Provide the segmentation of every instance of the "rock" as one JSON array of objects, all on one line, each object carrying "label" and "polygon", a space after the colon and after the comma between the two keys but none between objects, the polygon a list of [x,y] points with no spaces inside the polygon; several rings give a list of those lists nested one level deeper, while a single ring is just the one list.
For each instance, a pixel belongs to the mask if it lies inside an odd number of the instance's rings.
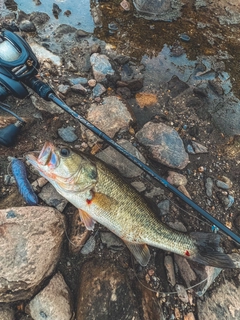
[{"label": "rock", "polygon": [[44,202],[50,206],[51,206],[55,207],[58,211],[62,212],[67,204],[69,202],[64,198],[62,197],[50,183],[47,183],[42,189],[40,193],[38,195]]},{"label": "rock", "polygon": [[192,282],[196,281],[197,278],[195,273],[192,269],[187,259],[179,255],[175,254],[174,255],[174,260],[176,263],[179,269],[181,275],[185,282],[188,288],[189,287],[190,287],[192,283]]},{"label": "rock", "polygon": [[173,260],[171,256],[170,255],[166,255],[168,256],[165,256],[164,261],[164,265],[166,269],[167,273],[168,280],[173,287],[175,286],[176,282],[174,268]]},{"label": "rock", "polygon": [[196,154],[203,153],[208,153],[208,149],[204,146],[199,143],[196,142],[192,140],[191,143],[194,149],[194,151]]},{"label": "rock", "polygon": [[[121,320],[125,319],[134,320],[146,319],[151,320],[160,319],[164,319],[156,297],[156,294],[141,286],[136,279],[135,284],[131,283],[126,269],[119,267],[118,263],[114,264],[113,260],[109,261],[101,258],[95,258],[86,262],[85,262],[81,270],[77,302],[77,311],[76,320],[109,319],[116,319]],[[132,290],[133,287],[137,287],[137,296]]]},{"label": "rock", "polygon": [[52,114],[60,114],[64,113],[64,110],[51,101],[46,101],[39,97],[34,95],[31,95],[30,98],[35,108],[36,108],[39,110],[47,111],[48,112]]},{"label": "rock", "polygon": [[3,320],[15,320],[14,312],[12,308],[8,305],[2,304],[4,305],[0,305],[0,319]]},{"label": "rock", "polygon": [[31,316],[35,320],[40,320],[44,319],[53,320],[59,319],[64,320],[71,320],[73,316],[73,311],[72,307],[70,291],[67,285],[64,280],[63,276],[59,272],[50,280],[49,284],[32,299],[27,307]]},{"label": "rock", "polygon": [[[121,174],[122,175],[129,178],[137,177],[137,176],[141,175],[142,171],[142,170],[121,154],[111,147],[109,146],[104,150],[98,153],[96,156],[108,164],[118,169]],[[138,150],[138,149],[133,146],[129,141],[122,139],[117,141],[118,144],[125,149],[131,154],[140,160],[144,163],[145,163],[145,159]]]},{"label": "rock", "polygon": [[69,143],[76,141],[78,138],[78,137],[74,132],[75,130],[76,129],[70,126],[69,126],[65,128],[63,127],[58,129],[58,133],[61,138],[66,142],[70,142]]},{"label": "rock", "polygon": [[[44,62],[45,60],[49,60],[55,65],[59,67],[62,65],[62,62],[60,57],[54,54],[42,46],[35,42],[29,38],[28,41],[28,43],[36,56],[37,56],[39,62]],[[42,99],[41,100],[42,102]]]},{"label": "rock", "polygon": [[61,84],[58,86],[58,91],[63,94],[66,95],[70,90],[70,86],[69,85],[65,85]]},{"label": "rock", "polygon": [[0,211],[1,241],[1,253],[0,268],[1,272],[0,285],[0,302],[6,303],[28,299],[33,295],[45,279],[50,276],[55,268],[59,258],[64,234],[64,220],[62,215],[56,210],[52,208],[39,206],[35,207],[27,206],[29,207],[14,207],[6,209]]},{"label": "rock", "polygon": [[167,181],[173,185],[179,187],[180,185],[184,185],[184,187],[187,183],[187,178],[183,175],[179,173],[172,171],[168,171],[168,174]]},{"label": "rock", "polygon": [[149,198],[152,198],[157,196],[164,195],[164,191],[163,189],[159,187],[154,187],[153,185],[153,187],[149,192],[145,192],[145,196]]},{"label": "rock", "polygon": [[195,320],[195,316],[194,316],[193,312],[188,312],[188,313],[184,315],[184,320]]},{"label": "rock", "polygon": [[124,1],[121,1],[120,5],[125,11],[129,11],[131,7],[129,2],[126,0],[122,0]]},{"label": "rock", "polygon": [[[105,133],[112,138],[119,130],[123,130],[127,131],[130,123],[133,119],[133,118],[128,109],[126,105],[121,100],[114,96],[111,96],[104,98],[102,104],[98,104],[96,103],[92,104],[88,110],[87,116],[87,120],[96,126]],[[91,146],[101,139],[97,137],[91,132],[82,126],[83,133],[85,131],[88,141],[91,145]]]},{"label": "rock", "polygon": [[31,20],[34,24],[35,25],[39,27],[42,27],[50,18],[47,13],[41,12],[34,12],[30,14],[30,22]]},{"label": "rock", "polygon": [[142,192],[146,190],[146,187],[144,183],[140,181],[135,181],[130,184],[139,192]]},{"label": "rock", "polygon": [[19,27],[21,31],[28,32],[35,32],[36,30],[36,28],[33,22],[28,20],[24,20],[20,23]]},{"label": "rock", "polygon": [[90,236],[88,240],[87,240],[85,244],[81,250],[81,253],[85,255],[86,255],[94,251],[96,243],[95,238],[94,236]]},{"label": "rock", "polygon": [[199,265],[193,269],[195,270],[195,271],[198,275],[200,279],[199,278],[199,282],[203,282],[198,284],[198,286],[194,288],[194,290],[197,296],[202,297],[215,280],[222,270],[222,269],[209,266]]},{"label": "rock", "polygon": [[118,87],[116,91],[117,94],[121,97],[126,100],[131,98],[131,92],[129,88],[125,87]]},{"label": "rock", "polygon": [[113,233],[109,232],[100,232],[100,235],[102,243],[106,245],[108,249],[109,248],[115,250],[121,250],[126,247],[125,246],[121,239],[114,235]]},{"label": "rock", "polygon": [[220,180],[216,180],[216,185],[217,187],[222,189],[227,190],[229,189],[229,185],[226,183]]},{"label": "rock", "polygon": [[187,232],[187,230],[185,226],[184,226],[182,222],[177,221],[175,222],[169,222],[168,225],[172,228],[179,231],[183,232]]},{"label": "rock", "polygon": [[184,288],[185,287],[179,284],[178,284],[175,286],[178,297],[182,302],[187,303],[188,303],[188,295],[186,289]]},{"label": "rock", "polygon": [[95,87],[97,82],[96,81],[95,79],[90,79],[89,81],[88,79],[88,84],[91,88]]},{"label": "rock", "polygon": [[240,309],[239,300],[240,288],[238,288],[231,282],[225,280],[222,284],[211,293],[211,296],[206,296],[204,300],[197,299],[198,315],[198,320],[204,320],[208,319],[215,320],[223,319],[223,317],[228,320],[235,320],[240,318]]},{"label": "rock", "polygon": [[175,168],[182,169],[188,164],[189,160],[188,154],[186,152],[182,140],[178,134],[177,131],[163,123],[159,123],[147,122],[141,130],[137,132],[136,137],[140,143],[149,148],[150,157],[159,162],[169,167]]},{"label": "rock", "polygon": [[72,86],[80,84],[84,86],[84,85],[88,84],[88,82],[87,78],[81,77],[77,77],[79,78],[73,78],[69,79],[70,86],[71,84]]},{"label": "rock", "polygon": [[72,91],[76,93],[81,93],[79,94],[85,95],[87,94],[87,90],[84,86],[80,84],[75,84],[77,85],[73,85],[71,88]]},{"label": "rock", "polygon": [[163,217],[163,215],[167,215],[169,212],[170,206],[170,202],[167,198],[166,200],[164,200],[159,203],[157,204],[159,205],[157,205],[160,211],[160,213]]},{"label": "rock", "polygon": [[100,97],[102,94],[106,92],[106,88],[101,84],[99,83],[95,85],[92,91],[92,93],[94,98],[96,97]]},{"label": "rock", "polygon": [[179,185],[177,189],[186,196],[190,199],[191,199],[191,197],[189,193],[184,185],[180,185],[180,187]]},{"label": "rock", "polygon": [[140,108],[149,107],[153,106],[157,104],[157,95],[149,92],[140,92],[135,95],[135,97],[137,102],[140,107]]},{"label": "rock", "polygon": [[206,179],[205,186],[206,190],[206,194],[208,197],[212,197],[213,184],[213,180],[209,177]]},{"label": "rock", "polygon": [[107,75],[114,75],[115,72],[110,62],[109,63],[109,58],[105,55],[97,53],[93,53],[90,58],[90,60],[93,72],[94,77],[97,82],[102,82],[107,79],[106,78]]}]

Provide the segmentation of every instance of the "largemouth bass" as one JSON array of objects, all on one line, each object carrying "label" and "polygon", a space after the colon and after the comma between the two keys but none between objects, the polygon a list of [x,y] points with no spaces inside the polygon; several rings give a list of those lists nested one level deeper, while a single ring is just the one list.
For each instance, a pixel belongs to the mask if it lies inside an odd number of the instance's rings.
[{"label": "largemouth bass", "polygon": [[138,262],[144,266],[149,262],[150,256],[148,245],[176,253],[190,259],[202,264],[209,265],[221,268],[235,268],[232,260],[225,254],[219,251],[218,243],[219,245],[220,236],[214,233],[202,233],[200,232],[188,234],[177,231],[169,227],[158,220],[153,212],[144,200],[135,189],[126,183],[119,175],[100,160],[95,157],[82,153],[74,151],[67,147],[59,148],[55,147],[52,143],[46,142],[37,159],[31,152],[27,157],[30,162],[39,172],[43,176],[51,183],[62,196],[79,209],[80,216],[87,229],[93,230],[95,222],[102,224],[123,240]]}]

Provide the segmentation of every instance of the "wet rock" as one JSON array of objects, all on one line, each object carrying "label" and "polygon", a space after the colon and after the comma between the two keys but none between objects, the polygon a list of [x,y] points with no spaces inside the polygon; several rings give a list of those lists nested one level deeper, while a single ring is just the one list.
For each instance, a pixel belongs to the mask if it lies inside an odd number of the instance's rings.
[{"label": "wet rock", "polygon": [[99,83],[95,85],[92,91],[92,93],[94,98],[96,97],[100,97],[102,94],[106,92],[106,88],[101,84]]},{"label": "wet rock", "polygon": [[208,197],[212,197],[213,185],[213,181],[209,176],[206,180],[205,185],[206,190],[206,194]]},{"label": "wet rock", "polygon": [[149,148],[150,157],[159,162],[169,167],[175,168],[182,169],[188,164],[189,160],[188,155],[186,152],[182,141],[176,130],[168,126],[163,123],[157,123],[147,122],[139,132],[137,132],[136,137],[140,143]]},{"label": "wet rock", "polygon": [[[111,147],[109,146],[104,150],[98,153],[96,156],[100,159],[114,167],[118,169],[121,174],[126,177],[131,178],[141,175],[142,171],[142,170],[121,154]],[[122,139],[117,141],[117,143],[125,149],[131,154],[140,160],[145,163],[145,159],[138,150],[138,149],[133,146],[129,141]]]},{"label": "wet rock", "polygon": [[188,288],[189,287],[191,286],[192,282],[196,281],[197,278],[195,273],[192,269],[187,259],[183,257],[176,254],[174,254],[174,260],[176,263],[179,269],[181,275],[185,282]]},{"label": "wet rock", "polygon": [[67,127],[65,128],[66,127],[59,128],[58,131],[59,136],[66,142],[70,142],[69,143],[76,141],[78,138],[78,137],[74,132],[75,130],[76,129],[70,126]]},{"label": "wet rock", "polygon": [[89,36],[89,33],[83,30],[77,30],[76,33],[75,32],[77,38],[81,38]]},{"label": "wet rock", "polygon": [[164,265],[166,269],[167,273],[168,280],[173,287],[175,286],[176,282],[174,267],[173,260],[171,256],[170,255],[166,255],[168,256],[165,256],[164,261]]},{"label": "wet rock", "polygon": [[0,305],[0,319],[3,320],[15,320],[14,312],[12,308],[8,305],[6,304],[2,304],[4,305]]},{"label": "wet rock", "polygon": [[167,200],[164,200],[159,203],[157,204],[159,205],[157,205],[160,211],[160,214],[163,215],[167,215],[169,213],[170,205],[170,201],[166,199]]},{"label": "wet rock", "polygon": [[35,320],[49,319],[50,320],[58,319],[65,320],[71,320],[73,315],[73,310],[72,310],[70,290],[64,280],[63,276],[59,272],[50,280],[49,284],[32,299],[27,307],[31,316]]},{"label": "wet rock", "polygon": [[24,20],[20,23],[19,27],[21,31],[28,32],[35,32],[36,30],[36,28],[33,22],[28,20]]},{"label": "wet rock", "polygon": [[126,247],[125,246],[121,239],[114,235],[113,233],[109,232],[101,232],[100,235],[102,243],[106,245],[108,249],[109,248],[115,250],[121,250]]},{"label": "wet rock", "polygon": [[50,18],[48,14],[41,12],[34,12],[30,14],[30,22],[31,20],[34,24],[35,25],[39,27],[43,26]]},{"label": "wet rock", "polygon": [[60,8],[57,4],[53,3],[53,6],[52,11],[55,18],[58,18],[58,16],[62,10]]},{"label": "wet rock", "polygon": [[197,299],[198,315],[198,320],[204,320],[208,319],[215,320],[224,319],[223,318],[230,320],[234,320],[240,318],[240,309],[239,300],[240,288],[238,288],[231,282],[225,280],[221,285],[212,292],[211,296],[205,296],[204,300]]},{"label": "wet rock", "polygon": [[97,82],[102,82],[107,79],[106,78],[107,75],[114,75],[115,72],[114,69],[113,69],[108,57],[105,55],[97,53],[93,53],[90,58],[90,60],[94,76],[94,77]]},{"label": "wet rock", "polygon": [[11,302],[19,300],[29,299],[35,293],[39,286],[46,277],[50,276],[55,268],[59,258],[64,234],[64,221],[62,216],[57,210],[47,207],[14,207],[3,210],[0,210],[0,222],[2,234],[1,241],[1,251],[2,257],[0,261],[1,278],[0,279],[0,302]]},{"label": "wet rock", "polygon": [[184,187],[187,183],[187,178],[183,175],[179,173],[172,171],[168,171],[168,174],[167,181],[173,185],[179,187],[177,186],[184,185]]},{"label": "wet rock", "polygon": [[[113,138],[116,133],[120,130],[127,130],[129,125],[133,118],[128,109],[126,105],[121,100],[114,96],[111,96],[104,98],[102,104],[95,104],[97,103],[92,104],[88,110],[87,119],[89,121],[112,138]],[[88,130],[82,127],[83,132],[85,132],[89,143],[92,145],[96,143],[99,139]]]},{"label": "wet rock", "polygon": [[62,197],[50,183],[47,183],[42,189],[40,193],[38,195],[44,202],[50,206],[51,206],[55,207],[58,211],[62,212],[67,204],[69,202],[64,198]]}]

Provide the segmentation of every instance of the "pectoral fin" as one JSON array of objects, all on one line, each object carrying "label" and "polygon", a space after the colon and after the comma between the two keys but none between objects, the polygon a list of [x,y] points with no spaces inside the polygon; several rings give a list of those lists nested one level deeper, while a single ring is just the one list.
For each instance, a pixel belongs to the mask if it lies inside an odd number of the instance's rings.
[{"label": "pectoral fin", "polygon": [[140,265],[141,264],[142,266],[146,266],[148,263],[150,259],[150,252],[148,246],[145,244],[136,244],[125,241],[124,241],[126,245],[133,255]]},{"label": "pectoral fin", "polygon": [[95,221],[93,220],[89,214],[84,211],[80,209],[79,208],[79,212],[81,220],[84,224],[86,228],[86,229],[90,230],[94,230]]}]

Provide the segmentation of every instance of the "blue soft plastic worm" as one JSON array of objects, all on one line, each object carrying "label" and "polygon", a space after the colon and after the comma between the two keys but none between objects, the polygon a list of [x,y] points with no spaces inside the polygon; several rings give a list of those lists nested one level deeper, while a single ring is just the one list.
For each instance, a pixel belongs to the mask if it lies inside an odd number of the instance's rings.
[{"label": "blue soft plastic worm", "polygon": [[10,162],[11,160],[11,165],[12,173],[16,181],[18,188],[19,192],[27,203],[27,204],[32,205],[37,205],[38,203],[38,198],[36,194],[35,194],[31,185],[27,178],[27,174],[26,169],[24,163],[20,160],[16,158],[12,157],[9,157]]}]

